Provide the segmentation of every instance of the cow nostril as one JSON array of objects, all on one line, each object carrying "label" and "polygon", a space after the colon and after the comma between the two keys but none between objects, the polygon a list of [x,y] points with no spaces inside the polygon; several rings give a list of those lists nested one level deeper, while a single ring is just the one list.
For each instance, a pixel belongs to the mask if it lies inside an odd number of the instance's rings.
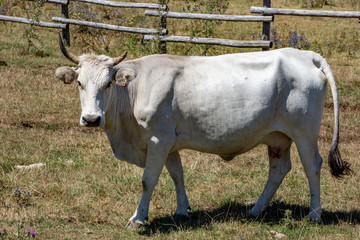
[{"label": "cow nostril", "polygon": [[82,117],[82,119],[84,123],[85,126],[91,127],[95,127],[99,126],[101,121],[101,117],[96,115],[86,115]]},{"label": "cow nostril", "polygon": [[95,122],[94,120],[95,125],[99,126],[100,125],[100,121],[101,119],[99,115],[95,120]]}]

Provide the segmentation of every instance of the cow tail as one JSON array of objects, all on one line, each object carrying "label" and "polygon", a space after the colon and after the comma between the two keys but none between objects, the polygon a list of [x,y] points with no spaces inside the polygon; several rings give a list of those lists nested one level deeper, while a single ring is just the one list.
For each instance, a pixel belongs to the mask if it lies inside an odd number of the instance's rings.
[{"label": "cow tail", "polygon": [[335,80],[332,72],[330,67],[326,61],[326,60],[322,58],[320,69],[322,70],[326,77],[331,89],[333,99],[334,109],[334,130],[332,142],[328,158],[328,162],[330,169],[332,175],[337,178],[341,178],[345,175],[351,174],[350,164],[347,162],[342,160],[340,152],[338,147],[339,143],[339,102],[337,88]]}]

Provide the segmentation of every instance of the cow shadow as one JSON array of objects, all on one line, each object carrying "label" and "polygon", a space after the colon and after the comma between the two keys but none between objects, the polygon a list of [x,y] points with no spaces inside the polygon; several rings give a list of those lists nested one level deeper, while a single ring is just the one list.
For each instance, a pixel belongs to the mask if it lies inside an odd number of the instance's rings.
[{"label": "cow shadow", "polygon": [[[275,225],[284,223],[288,219],[299,221],[306,219],[310,208],[301,205],[287,204],[283,202],[279,201],[272,202],[260,217],[253,217],[248,214],[248,212],[253,205],[245,205],[244,203],[232,202],[225,203],[220,207],[208,210],[204,210],[190,211],[190,215],[191,219],[187,221],[179,223],[174,220],[171,215],[155,218],[140,231],[140,235],[147,235],[149,236],[155,233],[169,233],[173,231],[177,231],[192,230],[209,226],[215,222],[233,222],[235,221],[244,223],[249,222],[259,222],[271,225]],[[356,210],[347,212],[345,211],[336,211],[334,212],[323,210],[322,219],[324,225],[334,225],[344,222],[354,225],[360,225],[360,211]]]}]

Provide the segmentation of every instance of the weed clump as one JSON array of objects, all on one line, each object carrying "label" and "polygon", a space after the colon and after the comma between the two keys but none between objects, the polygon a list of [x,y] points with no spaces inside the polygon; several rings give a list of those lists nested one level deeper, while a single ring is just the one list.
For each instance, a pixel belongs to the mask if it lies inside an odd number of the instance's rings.
[{"label": "weed clump", "polygon": [[26,190],[21,190],[16,187],[14,187],[13,190],[13,197],[16,203],[20,205],[21,206],[26,206],[30,205],[30,201],[31,197],[32,197],[30,192]]},{"label": "weed clump", "polygon": [[39,24],[40,20],[40,16],[43,14],[41,9],[43,5],[45,2],[45,0],[36,0],[33,4],[29,4],[24,7],[27,18],[30,22],[29,26],[24,28],[23,38],[25,38],[27,43],[27,44],[23,49],[23,53],[26,52],[32,52],[37,56],[42,57],[49,56],[45,52],[40,49],[43,44],[41,39],[38,34],[38,27],[35,25]]},{"label": "weed clump", "polygon": [[278,30],[276,25],[275,27],[271,28],[271,35],[270,39],[273,43],[276,49],[277,48],[291,47],[299,49],[307,50],[311,48],[311,43],[306,39],[308,38],[304,35],[298,34],[297,30],[293,31],[289,31],[287,35],[283,34],[279,34]]}]

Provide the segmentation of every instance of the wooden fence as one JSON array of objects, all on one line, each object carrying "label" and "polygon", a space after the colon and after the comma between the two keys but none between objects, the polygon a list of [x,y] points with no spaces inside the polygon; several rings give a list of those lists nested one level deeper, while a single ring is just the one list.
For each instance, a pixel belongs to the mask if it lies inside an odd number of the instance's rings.
[{"label": "wooden fence", "polygon": [[[211,20],[225,21],[244,22],[269,22],[273,21],[273,16],[263,16],[241,15],[227,15],[205,14],[188,13],[168,12],[163,12],[151,10],[148,10],[144,12],[146,16],[162,16],[167,18],[188,19]],[[178,42],[200,44],[220,45],[225,46],[235,47],[242,48],[270,48],[273,44],[269,41],[242,41],[225,39],[209,38],[203,38],[183,36],[160,36],[160,40],[166,42]],[[153,35],[145,35],[144,40],[152,40],[157,37]]]},{"label": "wooden fence", "polygon": [[[312,10],[289,9],[271,8],[271,0],[263,0],[263,7],[259,7],[253,6],[250,9],[250,13],[261,14],[264,16],[284,15],[300,16],[323,17],[327,17],[350,18],[360,18],[360,12],[350,11],[334,11]],[[263,40],[270,40],[270,23],[264,21],[263,26]],[[360,24],[360,19],[359,22]]]},{"label": "wooden fence", "polygon": [[272,16],[232,15],[201,14],[188,13],[168,12],[166,4],[127,3],[93,0],[77,0],[83,2],[108,6],[115,7],[132,7],[152,9],[157,9],[155,10],[145,10],[145,16],[153,16],[160,17],[160,20],[162,28],[161,30],[153,29],[149,29],[133,28],[113,25],[75,20],[62,17],[63,18],[53,17],[52,21],[67,24],[74,24],[107,29],[111,30],[143,34],[148,34],[144,36],[144,40],[148,41],[156,39],[159,39],[162,45],[160,48],[161,53],[166,53],[166,46],[165,42],[178,42],[200,44],[220,45],[225,46],[243,48],[262,48],[267,49],[271,47],[272,45],[271,41],[242,41],[225,39],[207,38],[202,38],[183,36],[168,36],[167,26],[166,24],[168,18],[178,18],[189,19],[210,20],[224,21],[247,22],[270,22],[274,19]]},{"label": "wooden fence", "polygon": [[[3,21],[8,21],[22,23],[27,24],[31,24],[42,27],[55,28],[59,28],[63,30],[63,38],[65,39],[65,43],[68,44],[70,43],[69,26],[65,24],[61,24],[48,22],[33,22],[30,20],[26,18],[14,17],[2,15],[0,15],[0,20]],[[69,1],[67,0],[46,0],[46,2],[50,3],[61,4],[62,6],[62,16],[64,17],[68,17],[68,10],[67,5],[68,7]]]},{"label": "wooden fence", "polygon": [[[69,18],[69,12],[68,7],[71,0],[46,0],[47,3],[61,4],[61,17],[53,17],[52,21],[61,23],[37,22],[33,22],[28,19],[24,18],[5,16],[0,14],[0,20],[5,21],[9,21],[30,24],[32,24],[43,27],[57,28],[61,28],[62,32],[63,40],[65,45],[70,45],[70,37],[69,24],[83,25],[91,27],[100,28],[117,31],[128,32],[140,34],[157,34],[159,31],[156,29],[136,28],[121,26],[99,23],[84,21],[75,20]],[[167,7],[164,5],[145,3],[140,3],[118,2],[98,0],[76,0],[77,2],[81,2],[101,5],[106,6],[124,8],[135,8],[156,9],[161,10]],[[163,30],[159,32],[163,35],[166,30]]]},{"label": "wooden fence", "polygon": [[[241,48],[261,48],[265,51],[273,46],[270,40],[270,25],[274,20],[274,15],[290,15],[301,16],[324,17],[360,18],[360,12],[346,11],[335,11],[303,10],[271,8],[271,0],[263,0],[263,7],[258,7],[252,6],[249,13],[261,14],[261,16],[247,15],[228,15],[206,14],[169,12],[164,0],[160,0],[160,4],[141,3],[119,2],[96,0],[77,0],[75,1],[119,8],[136,8],[153,9],[145,11],[145,15],[151,17],[159,17],[162,29],[137,28],[85,21],[70,19],[68,8],[70,0],[46,0],[47,3],[61,4],[62,8],[61,17],[53,17],[52,21],[57,23],[47,22],[32,22],[30,19],[0,15],[0,20],[5,21],[9,21],[35,25],[43,27],[58,28],[62,29],[64,44],[70,45],[70,35],[69,26],[70,24],[86,26],[111,30],[145,35],[144,40],[149,41],[154,39],[158,39],[162,45],[160,48],[161,53],[166,53],[166,42],[176,42],[200,44],[220,45]],[[176,36],[168,35],[167,26],[167,18],[184,19],[190,19],[243,22],[263,22],[263,27],[262,31],[263,37],[262,41],[244,41],[225,39],[192,37],[186,36]]]},{"label": "wooden fence", "polygon": [[274,20],[272,16],[234,15],[199,14],[187,13],[168,12],[165,4],[136,3],[124,2],[119,2],[96,0],[75,0],[78,2],[82,2],[120,8],[136,8],[153,9],[145,11],[145,16],[156,16],[160,18],[162,29],[137,28],[85,21],[82,21],[69,18],[68,6],[71,0],[48,0],[45,2],[50,3],[61,4],[62,8],[62,17],[53,17],[52,21],[57,23],[41,22],[31,22],[29,19],[23,18],[0,15],[0,20],[31,24],[43,27],[59,28],[61,29],[65,45],[70,45],[70,35],[69,26],[70,24],[87,26],[91,27],[138,34],[144,34],[144,40],[148,41],[155,39],[159,39],[162,46],[159,50],[163,53],[166,53],[166,42],[187,42],[197,44],[203,44],[218,45],[242,48],[260,48],[267,49],[273,45],[268,39],[265,41],[243,41],[226,39],[206,38],[202,38],[183,36],[168,36],[167,25],[167,18],[175,18],[192,19],[224,21],[247,22],[265,22],[269,23]]}]

